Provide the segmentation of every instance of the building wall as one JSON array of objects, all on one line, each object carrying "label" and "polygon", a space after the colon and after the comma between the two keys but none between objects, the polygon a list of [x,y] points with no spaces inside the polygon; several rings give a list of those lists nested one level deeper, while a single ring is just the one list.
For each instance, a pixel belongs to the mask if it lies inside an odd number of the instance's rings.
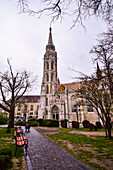
[{"label": "building wall", "polygon": [[[15,118],[20,119],[18,118],[23,119],[25,118],[25,113],[26,115],[26,116],[28,119],[31,118],[38,118],[38,112],[39,106],[39,102],[30,102],[20,103],[20,102],[16,105],[15,110]],[[26,111],[25,109],[25,104],[27,107]]]}]

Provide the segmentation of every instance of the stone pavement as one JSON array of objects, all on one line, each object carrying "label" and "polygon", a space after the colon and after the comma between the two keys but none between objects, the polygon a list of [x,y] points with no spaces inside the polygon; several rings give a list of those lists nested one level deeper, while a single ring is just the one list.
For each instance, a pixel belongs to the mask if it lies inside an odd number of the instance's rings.
[{"label": "stone pavement", "polygon": [[28,169],[39,170],[76,170],[92,170],[92,168],[87,165],[83,163],[79,160],[77,159],[62,148],[57,145],[49,139],[35,130],[36,129],[30,128],[30,132],[28,133],[26,133],[26,139],[27,137],[29,143],[28,144],[28,155],[31,161],[32,169],[31,167],[29,168],[28,166]]}]

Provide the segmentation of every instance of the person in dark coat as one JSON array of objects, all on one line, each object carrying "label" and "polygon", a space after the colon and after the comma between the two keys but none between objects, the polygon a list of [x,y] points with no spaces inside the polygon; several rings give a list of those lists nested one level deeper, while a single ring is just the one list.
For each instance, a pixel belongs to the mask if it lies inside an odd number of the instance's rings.
[{"label": "person in dark coat", "polygon": [[28,131],[29,133],[30,128],[30,124],[28,123],[26,123],[25,127],[26,131]]}]

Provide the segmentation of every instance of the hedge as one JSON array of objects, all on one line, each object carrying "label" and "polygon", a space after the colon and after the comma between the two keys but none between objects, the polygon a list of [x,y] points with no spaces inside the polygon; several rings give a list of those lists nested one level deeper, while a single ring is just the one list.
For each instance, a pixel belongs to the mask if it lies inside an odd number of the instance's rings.
[{"label": "hedge", "polygon": [[8,118],[5,114],[1,113],[3,114],[0,114],[0,125],[7,124]]},{"label": "hedge", "polygon": [[72,121],[72,128],[74,128],[78,129],[79,127],[79,122],[75,121]]},{"label": "hedge", "polygon": [[88,120],[84,120],[82,123],[84,128],[88,128],[88,125],[89,121]]},{"label": "hedge", "polygon": [[100,129],[101,129],[102,125],[101,127],[101,123],[97,121],[96,124],[97,128]]},{"label": "hedge", "polygon": [[7,148],[5,149],[1,149],[0,152],[0,170],[7,170],[7,168],[10,163],[12,155],[12,150]]},{"label": "hedge", "polygon": [[65,119],[63,120],[61,120],[61,125],[63,128],[67,128],[67,121],[69,120]]},{"label": "hedge", "polygon": [[44,120],[43,121],[43,126],[50,127],[59,127],[59,121],[55,119],[46,119]]}]

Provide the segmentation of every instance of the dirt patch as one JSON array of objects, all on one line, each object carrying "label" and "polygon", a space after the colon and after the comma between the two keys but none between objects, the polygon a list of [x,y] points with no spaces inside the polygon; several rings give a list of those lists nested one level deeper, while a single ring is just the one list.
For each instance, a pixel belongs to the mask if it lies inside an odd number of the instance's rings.
[{"label": "dirt patch", "polygon": [[34,129],[39,131],[43,133],[44,134],[55,134],[61,132],[62,132],[59,128],[55,128],[41,127],[35,127]]},{"label": "dirt patch", "polygon": [[11,138],[7,138],[9,137],[3,138],[3,137],[0,139],[4,140],[8,140],[9,141],[13,139]]},{"label": "dirt patch", "polygon": [[108,170],[113,170],[113,161],[111,161],[108,159],[104,159],[100,161],[94,158],[92,158],[91,161],[92,162],[104,167]]},{"label": "dirt patch", "polygon": [[[78,131],[69,131],[69,133],[82,134],[82,135],[91,136],[105,136],[105,132],[92,132]],[[113,136],[113,131],[112,134]]]}]

